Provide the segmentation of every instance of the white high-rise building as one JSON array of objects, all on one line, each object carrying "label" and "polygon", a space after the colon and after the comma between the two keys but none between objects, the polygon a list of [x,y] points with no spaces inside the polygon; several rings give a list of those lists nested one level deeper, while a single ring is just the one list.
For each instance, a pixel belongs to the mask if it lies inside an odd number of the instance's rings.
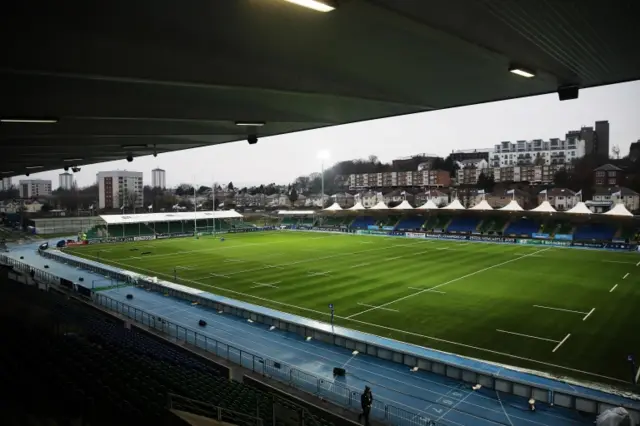
[{"label": "white high-rise building", "polygon": [[65,172],[59,175],[59,187],[60,189],[69,190],[73,187],[73,175]]},{"label": "white high-rise building", "polygon": [[166,188],[166,174],[165,170],[158,168],[152,170],[152,187],[157,188],[162,188],[162,189]]},{"label": "white high-rise building", "polygon": [[11,189],[12,185],[12,178],[10,177],[4,177],[0,182],[0,190],[4,190],[5,191]]},{"label": "white high-rise building", "polygon": [[532,165],[544,165],[571,164],[573,159],[574,160],[585,156],[585,141],[574,138],[571,138],[566,140],[552,139],[545,141],[538,139],[529,141],[521,140],[514,143],[507,141],[497,144],[488,156],[489,167],[523,166]]},{"label": "white high-rise building", "polygon": [[97,177],[99,192],[99,199],[98,203],[100,209],[111,209],[116,208],[120,209],[124,205],[128,212],[135,208],[143,208],[143,172],[121,171],[114,171],[98,172]]},{"label": "white high-rise building", "polygon": [[21,198],[31,198],[41,196],[46,196],[51,195],[52,191],[52,184],[51,180],[33,179],[26,180],[19,180],[19,190]]}]

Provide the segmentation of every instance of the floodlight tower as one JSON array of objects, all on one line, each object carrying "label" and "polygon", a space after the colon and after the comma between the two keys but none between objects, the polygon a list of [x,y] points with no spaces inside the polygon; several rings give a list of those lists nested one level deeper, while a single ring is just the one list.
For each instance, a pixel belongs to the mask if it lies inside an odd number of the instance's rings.
[{"label": "floodlight tower", "polygon": [[319,152],[318,152],[317,156],[321,161],[321,208],[324,209],[324,162],[330,158],[330,154],[328,150],[323,150]]}]

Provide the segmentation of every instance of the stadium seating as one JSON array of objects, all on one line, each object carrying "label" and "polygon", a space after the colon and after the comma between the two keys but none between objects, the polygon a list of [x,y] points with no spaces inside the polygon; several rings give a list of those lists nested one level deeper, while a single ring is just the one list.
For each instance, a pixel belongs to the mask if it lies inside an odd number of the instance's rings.
[{"label": "stadium seating", "polygon": [[345,217],[325,217],[321,225],[324,226],[339,226],[343,225],[345,221]]},{"label": "stadium seating", "polygon": [[492,218],[488,218],[482,221],[477,230],[483,233],[488,234],[502,233],[507,223],[507,219],[503,217],[496,217]]},{"label": "stadium seating", "polygon": [[395,226],[398,222],[400,220],[400,216],[392,215],[391,215],[377,221],[376,225],[381,226]]},{"label": "stadium seating", "polygon": [[476,231],[479,223],[479,218],[471,217],[457,217],[452,219],[447,229],[448,232],[456,232],[465,233],[472,232]]},{"label": "stadium seating", "polygon": [[[260,418],[265,426],[273,426],[273,406],[275,401],[291,408],[300,408],[291,402],[240,383],[233,382],[196,356],[189,355],[168,343],[131,329],[78,302],[13,283],[14,296],[26,300],[40,310],[49,312],[39,329],[20,321],[0,321],[0,330],[3,336],[3,349],[0,353],[2,384],[10,388],[0,404],[13,407],[14,411],[3,411],[2,418],[12,418],[21,413],[28,413],[34,416],[30,424],[38,425],[37,418],[44,419],[46,425],[68,423],[66,419],[82,418],[85,424],[99,425],[137,425],[148,424],[174,426],[185,425],[180,419],[169,414],[166,409],[167,394],[170,393]],[[312,416],[313,423],[322,426],[330,425],[327,421]],[[7,286],[2,282],[4,298]],[[54,330],[68,331],[62,334]]]},{"label": "stadium seating", "polygon": [[607,224],[601,224],[596,223],[592,224],[584,224],[577,227],[574,236],[574,240],[589,240],[610,241],[615,235],[617,230],[615,226]]},{"label": "stadium seating", "polygon": [[448,215],[439,215],[435,216],[431,216],[422,227],[426,230],[432,230],[443,231],[451,220],[452,216]]},{"label": "stadium seating", "polygon": [[292,226],[293,225],[297,225],[298,223],[298,219],[290,216],[284,216],[281,222],[282,225]]},{"label": "stadium seating", "polygon": [[544,222],[540,228],[540,233],[548,234],[552,236],[556,234],[570,234],[573,228],[571,224],[568,220],[558,219],[551,219]]},{"label": "stadium seating", "polygon": [[540,229],[540,224],[532,219],[526,218],[520,218],[512,221],[507,227],[504,232],[505,235],[526,235],[530,236],[534,233],[538,233]]},{"label": "stadium seating", "polygon": [[425,218],[421,216],[415,216],[411,217],[406,217],[399,221],[395,228],[397,230],[419,230],[424,222],[425,222]]},{"label": "stadium seating", "polygon": [[367,229],[369,225],[370,226],[375,225],[376,222],[374,218],[369,216],[359,216],[351,223],[350,227],[354,229]]}]

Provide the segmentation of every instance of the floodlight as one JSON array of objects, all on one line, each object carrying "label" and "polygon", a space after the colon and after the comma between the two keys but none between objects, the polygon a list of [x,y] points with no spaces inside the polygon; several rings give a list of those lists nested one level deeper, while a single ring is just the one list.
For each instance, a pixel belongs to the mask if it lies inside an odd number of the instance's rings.
[{"label": "floodlight", "polygon": [[324,0],[285,0],[285,1],[304,7],[320,12],[329,12],[335,9],[332,1]]},{"label": "floodlight", "polygon": [[531,78],[535,77],[535,73],[532,71],[519,66],[511,66],[508,71],[516,75],[527,78]]},{"label": "floodlight", "polygon": [[0,123],[10,123],[33,124],[54,124],[58,122],[58,119],[50,118],[45,119],[45,118],[34,119],[24,118],[13,118],[8,117],[4,118],[0,118]]}]

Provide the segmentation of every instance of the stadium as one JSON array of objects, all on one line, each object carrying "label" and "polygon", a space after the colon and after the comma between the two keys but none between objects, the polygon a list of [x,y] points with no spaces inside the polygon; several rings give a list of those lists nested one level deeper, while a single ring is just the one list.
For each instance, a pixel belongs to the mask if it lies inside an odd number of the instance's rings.
[{"label": "stadium", "polygon": [[[324,162],[320,207],[307,210],[243,211],[216,206],[213,186],[211,209],[200,208],[194,186],[193,209],[129,214],[88,210],[90,215],[24,221],[26,212],[14,213],[4,226],[0,270],[2,425],[85,425],[392,426],[547,426],[640,424],[640,318],[637,310],[640,280],[640,223],[623,201],[598,214],[581,201],[563,212],[544,200],[531,209],[519,205],[513,188],[504,207],[494,208],[484,199],[469,208],[451,191],[446,202],[375,204],[324,204]],[[276,144],[269,137],[376,119],[555,93],[561,101],[578,98],[579,90],[640,79],[635,40],[637,3],[606,9],[588,2],[564,4],[460,0],[450,2],[371,0],[243,0],[179,4],[164,0],[132,2],[117,0],[103,4],[14,3],[0,17],[0,34],[12,42],[0,61],[0,142],[0,173],[4,179],[55,170],[81,172],[81,166],[176,152],[232,142]]]}]

